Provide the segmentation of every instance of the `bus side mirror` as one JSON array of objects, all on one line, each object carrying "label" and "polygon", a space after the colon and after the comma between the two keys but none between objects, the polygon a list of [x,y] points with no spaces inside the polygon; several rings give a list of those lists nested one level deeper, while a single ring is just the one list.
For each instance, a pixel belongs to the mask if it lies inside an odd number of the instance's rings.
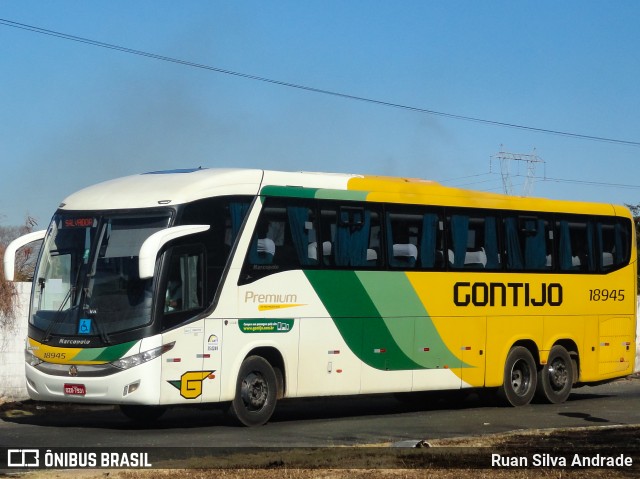
[{"label": "bus side mirror", "polygon": [[157,255],[164,245],[169,242],[178,238],[202,232],[209,230],[210,225],[184,225],[161,230],[148,237],[143,243],[140,249],[139,256],[139,275],[140,279],[147,279],[153,277]]},{"label": "bus side mirror", "polygon": [[7,281],[14,281],[15,265],[15,261],[17,250],[26,245],[32,242],[44,239],[47,230],[42,230],[30,233],[29,233],[18,238],[12,241],[7,247],[4,254],[4,276]]}]

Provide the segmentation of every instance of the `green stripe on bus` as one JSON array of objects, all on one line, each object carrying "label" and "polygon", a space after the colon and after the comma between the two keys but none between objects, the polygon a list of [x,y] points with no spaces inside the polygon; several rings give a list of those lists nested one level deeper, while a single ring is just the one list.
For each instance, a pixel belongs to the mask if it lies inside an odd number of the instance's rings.
[{"label": "green stripe on bus", "polygon": [[355,272],[351,271],[313,271],[309,270],[304,272],[330,315],[341,335],[353,353],[367,365],[380,370],[407,370],[420,369],[424,367],[411,359],[396,341],[370,296]]},{"label": "green stripe on bus", "polygon": [[[467,367],[471,366],[462,363],[458,357],[450,351],[442,339],[428,313],[409,280],[404,272],[387,272],[361,271],[356,274],[375,306],[394,340],[406,355],[422,367],[428,369],[440,367],[445,364],[450,368]],[[429,344],[430,354],[426,355],[418,348],[416,344]]]},{"label": "green stripe on bus", "polygon": [[332,199],[336,200],[359,201],[366,201],[368,192],[364,191],[336,190],[330,189],[319,189],[315,197],[318,199]]},{"label": "green stripe on bus", "polygon": [[303,198],[309,198],[357,201],[365,201],[369,192],[361,191],[355,191],[331,189],[308,188],[292,186],[266,186],[261,189],[260,194],[264,196],[284,197]]},{"label": "green stripe on bus", "polygon": [[261,195],[268,196],[285,197],[308,198],[315,198],[317,188],[307,188],[291,186],[266,186],[261,189]]}]

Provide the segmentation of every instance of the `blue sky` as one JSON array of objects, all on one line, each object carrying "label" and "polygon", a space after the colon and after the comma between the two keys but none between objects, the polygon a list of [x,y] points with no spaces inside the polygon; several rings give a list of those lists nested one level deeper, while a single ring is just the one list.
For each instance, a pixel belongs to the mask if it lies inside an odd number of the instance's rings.
[{"label": "blue sky", "polygon": [[[303,91],[92,46],[0,25],[0,225],[19,225],[29,213],[44,227],[63,197],[83,187],[120,176],[154,170],[197,166],[218,167],[250,167],[410,176],[487,191],[502,191],[499,163],[489,161],[502,147],[512,153],[536,154],[547,163],[537,169],[532,195],[563,199],[640,204],[639,146],[587,140],[453,119]],[[640,2],[546,1],[529,2],[495,1],[198,1],[58,1],[0,0],[0,18],[191,62],[327,90],[446,113],[563,132],[640,142],[640,57]],[[525,179],[513,176],[516,194]],[[527,173],[521,164],[511,175]]]}]

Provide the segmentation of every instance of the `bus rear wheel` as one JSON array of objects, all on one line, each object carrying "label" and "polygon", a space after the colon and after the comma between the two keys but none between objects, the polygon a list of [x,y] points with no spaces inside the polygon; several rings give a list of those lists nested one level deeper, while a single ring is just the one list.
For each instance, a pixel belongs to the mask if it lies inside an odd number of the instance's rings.
[{"label": "bus rear wheel", "polygon": [[573,364],[571,357],[567,350],[561,346],[554,346],[550,351],[547,363],[543,366],[538,375],[536,396],[542,400],[553,404],[557,404],[565,402],[570,394],[573,384],[574,373]]},{"label": "bus rear wheel", "polygon": [[232,419],[246,426],[257,426],[265,424],[271,417],[275,409],[278,391],[276,374],[270,363],[265,359],[259,356],[250,356],[243,361],[237,379],[235,395],[229,409],[229,414]]},{"label": "bus rear wheel", "polygon": [[516,346],[511,349],[507,357],[505,364],[503,385],[500,389],[500,395],[510,406],[523,406],[530,403],[535,393],[537,380],[537,370],[535,361],[531,353],[527,348],[520,346]]}]

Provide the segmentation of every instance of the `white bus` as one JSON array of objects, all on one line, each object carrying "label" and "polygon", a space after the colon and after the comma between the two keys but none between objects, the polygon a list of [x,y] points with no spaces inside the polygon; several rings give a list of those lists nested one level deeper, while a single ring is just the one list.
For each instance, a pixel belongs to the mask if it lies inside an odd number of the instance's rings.
[{"label": "white bus", "polygon": [[141,420],[158,418],[170,404],[223,403],[238,422],[248,426],[267,423],[279,398],[487,387],[498,388],[508,405],[527,405],[535,395],[553,404],[567,400],[573,385],[601,382],[631,374],[635,355],[636,264],[635,233],[630,212],[618,206],[519,198],[454,189],[423,180],[336,174],[202,168],[153,172],[109,181],[75,192],[60,204],[48,228],[12,242],[5,255],[5,275],[12,280],[16,248],[36,239],[44,240],[34,277],[26,349],[26,378],[29,395],[36,400],[117,404],[128,417]]}]

